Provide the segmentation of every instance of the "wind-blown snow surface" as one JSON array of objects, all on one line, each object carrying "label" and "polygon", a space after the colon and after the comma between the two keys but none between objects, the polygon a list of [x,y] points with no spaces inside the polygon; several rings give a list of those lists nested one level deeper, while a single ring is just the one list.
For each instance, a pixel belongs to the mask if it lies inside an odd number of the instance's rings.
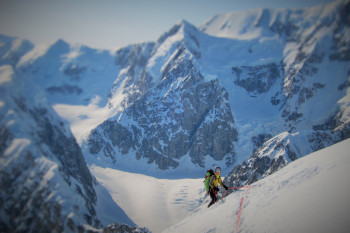
[{"label": "wind-blown snow surface", "polygon": [[191,213],[198,211],[198,208],[203,201],[204,192],[202,179],[178,179],[180,180],[159,179],[139,174],[124,172],[108,168],[104,168],[95,166],[89,168],[99,182],[107,189],[114,200],[137,225],[146,227],[154,233],[160,232],[166,228],[179,222]]},{"label": "wind-blown snow surface", "polygon": [[[275,173],[257,182],[253,186],[244,196],[238,232],[267,232],[271,233],[305,232],[311,233],[334,232],[348,232],[350,225],[350,204],[349,200],[350,194],[350,158],[349,154],[350,148],[350,140],[348,139],[332,146],[316,152],[297,160]],[[196,213],[185,219],[178,224],[163,231],[172,233],[179,232],[236,232],[237,220],[240,204],[244,191],[238,191],[227,197],[224,203],[220,202],[207,210],[203,208],[200,212]]]}]

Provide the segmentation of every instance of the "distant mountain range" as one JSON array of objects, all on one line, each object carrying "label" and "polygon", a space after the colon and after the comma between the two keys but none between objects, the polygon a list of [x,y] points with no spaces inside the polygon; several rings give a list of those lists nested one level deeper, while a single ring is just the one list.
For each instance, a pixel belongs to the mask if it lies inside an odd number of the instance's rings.
[{"label": "distant mountain range", "polygon": [[[106,166],[150,174],[155,169],[154,175],[170,172],[181,174],[191,171],[202,172],[206,167],[220,165],[230,170],[236,165],[250,158],[249,163],[258,163],[257,160],[263,160],[265,168],[253,176],[257,177],[273,171],[291,161],[349,137],[349,116],[347,92],[349,85],[349,28],[349,1],[337,1],[332,3],[307,9],[283,10],[258,9],[245,12],[234,12],[213,17],[199,29],[185,21],[181,21],[154,43],[147,43],[129,46],[117,52],[115,62],[120,71],[111,92],[108,104],[111,108],[118,109],[114,115],[92,130],[85,145],[88,149],[87,157],[89,161]],[[256,165],[252,165],[252,169],[256,170]]]}]

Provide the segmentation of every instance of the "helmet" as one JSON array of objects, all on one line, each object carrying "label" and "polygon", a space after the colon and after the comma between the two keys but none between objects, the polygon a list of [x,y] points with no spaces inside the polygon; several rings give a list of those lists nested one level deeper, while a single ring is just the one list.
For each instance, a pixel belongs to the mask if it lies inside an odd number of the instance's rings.
[{"label": "helmet", "polygon": [[216,167],[215,169],[215,173],[220,172],[221,172],[221,168],[220,167]]}]

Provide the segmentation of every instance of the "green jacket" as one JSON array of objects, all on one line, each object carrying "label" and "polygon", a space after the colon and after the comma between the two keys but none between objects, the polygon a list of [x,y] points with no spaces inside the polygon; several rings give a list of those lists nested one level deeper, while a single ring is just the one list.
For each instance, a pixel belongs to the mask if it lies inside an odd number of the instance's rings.
[{"label": "green jacket", "polygon": [[211,175],[211,173],[209,172],[206,173],[205,188],[207,192],[209,190],[209,186]]}]

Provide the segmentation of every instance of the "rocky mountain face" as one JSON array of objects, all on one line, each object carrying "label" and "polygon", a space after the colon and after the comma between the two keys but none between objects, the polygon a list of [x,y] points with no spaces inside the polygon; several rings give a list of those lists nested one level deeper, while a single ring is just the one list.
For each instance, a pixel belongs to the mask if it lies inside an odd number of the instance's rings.
[{"label": "rocky mountain face", "polygon": [[[87,166],[80,147],[72,134],[66,121],[60,118],[52,108],[41,88],[17,70],[13,63],[19,60],[12,55],[11,48],[4,56],[0,68],[0,202],[1,206],[0,215],[0,232],[86,232],[86,226],[101,228],[107,224],[116,221],[134,225],[124,212],[119,210],[110,197],[103,194],[102,189],[90,172]],[[101,208],[104,212],[107,204],[108,210],[115,215],[104,219],[101,214]],[[18,48],[25,48],[28,43],[22,41],[25,45],[19,45]]]},{"label": "rocky mountain face", "polygon": [[[118,156],[127,154],[133,151],[137,159],[146,158],[148,163],[155,162],[160,169],[176,168],[179,164],[179,159],[187,154],[191,157],[191,162],[200,166],[204,167],[205,156],[211,156],[214,160],[234,159],[234,142],[237,137],[237,131],[235,127],[234,120],[228,101],[228,93],[217,80],[207,81],[195,67],[186,48],[179,48],[175,55],[158,83],[154,84],[150,83],[150,88],[144,85],[147,81],[137,82],[133,88],[139,91],[144,88],[144,93],[137,92],[125,99],[125,110],[111,119],[106,120],[103,124],[91,132],[88,143],[91,154],[97,154],[101,152],[106,156],[110,157],[113,162],[118,161]],[[147,79],[146,67],[143,67],[139,79]]]},{"label": "rocky mountain face", "polygon": [[2,35],[0,35],[1,46],[0,47],[0,57],[1,57],[0,61],[0,65],[15,65],[20,61],[21,57],[34,48],[34,45],[29,41],[21,39],[18,39]]},{"label": "rocky mountain face", "polygon": [[44,95],[36,94],[26,88],[32,87],[36,93],[40,93],[34,85],[28,85],[27,80],[19,80],[11,65],[3,65],[1,69],[1,102],[0,106],[1,114],[0,158],[1,196],[1,232],[33,232],[37,230],[44,232],[54,231],[61,232],[65,230],[73,232],[77,231],[77,227],[81,227],[84,222],[98,227],[100,223],[96,216],[95,206],[97,200],[96,193],[93,186],[95,182],[87,167],[79,146],[71,133],[65,122],[61,120],[51,108]]},{"label": "rocky mountain face", "polygon": [[[225,161],[229,164],[234,161],[235,153],[234,143],[237,139],[237,130],[228,100],[228,93],[216,78],[210,79],[204,77],[195,63],[194,56],[202,56],[192,46],[198,42],[195,36],[190,33],[201,33],[187,22],[181,22],[160,38],[157,43],[135,45],[118,51],[116,58],[116,64],[123,72],[119,75],[117,84],[111,92],[120,93],[121,87],[126,97],[121,101],[123,110],[114,117],[106,121],[90,133],[88,141],[89,152],[93,155],[108,156],[115,164],[126,156],[135,156],[136,160],[146,159],[147,163],[155,163],[159,169],[164,170],[171,168],[176,169],[179,165],[181,157],[188,156],[192,164],[204,167],[207,156],[216,161]],[[165,49],[169,49],[166,54],[162,54]],[[112,100],[109,106],[113,106]]]},{"label": "rocky mountain face", "polygon": [[151,233],[147,228],[131,227],[125,224],[121,224],[119,225],[115,223],[110,225],[109,225],[105,227],[102,231],[104,233]]},{"label": "rocky mountain face", "polygon": [[[284,132],[270,139],[271,135],[259,135],[255,138],[251,139],[256,143],[256,148],[250,158],[234,167],[232,171],[225,177],[224,182],[231,187],[240,187],[251,184],[262,178],[274,173],[288,164],[288,163],[313,152],[331,145],[338,141],[342,140],[340,133],[333,133],[330,131],[302,131],[304,132],[294,134],[292,133]],[[307,143],[308,147],[305,147],[305,143]],[[229,190],[229,192],[236,191],[234,190]]]},{"label": "rocky mountain face", "polygon": [[349,117],[347,92],[349,85],[349,18],[348,14],[350,5],[348,1],[336,1],[328,4],[306,9],[286,10],[275,10],[261,9],[244,12],[234,12],[214,17],[198,29],[184,21],[176,25],[156,42],[132,45],[117,52],[115,62],[120,71],[119,75],[110,93],[109,107],[117,107],[113,102],[119,96],[119,110],[114,117],[108,119],[91,132],[86,144],[89,151],[88,159],[120,168],[127,167],[127,163],[140,162],[154,164],[161,170],[175,170],[182,173],[181,165],[182,161],[190,161],[193,169],[203,170],[206,166],[221,165],[229,170],[235,167],[226,182],[252,182],[281,168],[290,161],[344,139],[349,136]]},{"label": "rocky mountain face", "polygon": [[[277,80],[273,77],[283,78],[283,84],[280,89],[271,99],[272,104],[278,106],[286,132],[273,136],[267,132],[252,138],[255,148],[249,159],[236,166],[224,180],[231,186],[240,186],[250,184],[273,173],[286,165],[290,162],[300,157],[333,144],[349,137],[349,105],[348,90],[344,92],[349,86],[350,74],[349,44],[350,20],[349,14],[350,6],[349,1],[339,1],[322,7],[314,8],[314,15],[320,14],[314,25],[306,30],[297,30],[301,26],[292,20],[290,15],[288,19],[289,24],[278,29],[278,35],[284,35],[289,43],[296,44],[294,58],[291,63],[290,57],[293,55],[287,55],[283,60],[279,69],[274,67],[267,72],[269,79],[265,81],[264,85],[257,85],[262,93],[269,82]],[[249,92],[260,92],[254,86],[254,79],[248,73],[244,88]],[[237,85],[241,84],[239,76],[241,71],[234,67],[233,72],[237,77]],[[270,28],[273,32],[274,24],[270,24]],[[328,13],[333,9],[333,14]],[[295,28],[291,31],[287,29]]]}]

